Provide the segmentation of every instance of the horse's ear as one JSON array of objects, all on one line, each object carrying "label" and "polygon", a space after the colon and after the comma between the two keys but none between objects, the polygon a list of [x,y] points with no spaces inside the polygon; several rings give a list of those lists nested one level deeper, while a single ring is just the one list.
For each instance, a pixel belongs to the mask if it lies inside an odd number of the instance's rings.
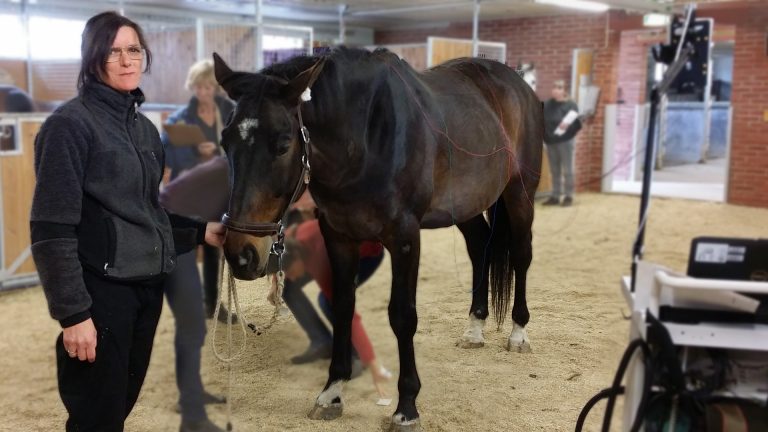
[{"label": "horse's ear", "polygon": [[323,69],[326,59],[323,57],[318,60],[314,65],[299,74],[284,86],[282,93],[284,100],[290,104],[298,104],[300,100],[308,101],[310,97],[308,91],[316,81]]},{"label": "horse's ear", "polygon": [[518,59],[517,66],[516,65],[516,70],[522,70],[523,64],[521,59]]},{"label": "horse's ear", "polygon": [[215,52],[213,54],[214,71],[215,77],[220,84],[230,76],[233,72],[220,56]]},{"label": "horse's ear", "polygon": [[219,84],[226,92],[230,99],[237,101],[248,87],[245,82],[245,78],[250,75],[253,75],[243,72],[233,72],[230,68],[218,54],[214,52],[213,54],[214,66],[214,74],[216,79]]},{"label": "horse's ear", "polygon": [[529,70],[533,70],[535,69],[535,65],[534,62],[531,62],[529,65]]}]

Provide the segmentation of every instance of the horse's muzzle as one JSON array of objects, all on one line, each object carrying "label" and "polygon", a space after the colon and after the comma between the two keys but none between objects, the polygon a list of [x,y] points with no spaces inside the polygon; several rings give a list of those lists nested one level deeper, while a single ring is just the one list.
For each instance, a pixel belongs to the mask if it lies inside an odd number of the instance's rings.
[{"label": "horse's muzzle", "polygon": [[225,255],[230,267],[232,273],[235,278],[242,280],[253,280],[263,276],[265,272],[265,265],[260,265],[260,260],[259,255],[255,247],[251,244],[247,242],[238,253],[234,254],[229,251],[225,251]]}]

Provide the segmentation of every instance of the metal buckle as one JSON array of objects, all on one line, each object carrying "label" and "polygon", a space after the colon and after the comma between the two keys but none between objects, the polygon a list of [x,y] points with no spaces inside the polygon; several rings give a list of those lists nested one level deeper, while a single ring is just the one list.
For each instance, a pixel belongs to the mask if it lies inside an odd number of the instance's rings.
[{"label": "metal buckle", "polygon": [[302,125],[300,130],[301,132],[302,138],[305,144],[308,144],[310,141],[310,137],[308,129],[304,126]]}]

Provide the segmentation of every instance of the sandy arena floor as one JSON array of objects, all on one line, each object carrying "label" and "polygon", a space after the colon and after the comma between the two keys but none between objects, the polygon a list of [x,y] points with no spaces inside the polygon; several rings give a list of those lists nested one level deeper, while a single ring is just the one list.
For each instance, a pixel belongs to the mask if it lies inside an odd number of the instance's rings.
[{"label": "sandy arena floor", "polygon": [[[491,321],[486,329],[486,347],[475,350],[462,350],[453,345],[463,331],[470,302],[469,285],[471,270],[461,235],[454,228],[422,232],[422,259],[418,297],[419,326],[415,340],[417,360],[423,387],[418,400],[424,431],[572,431],[579,411],[590,396],[609,384],[627,340],[628,323],[621,317],[628,312],[619,290],[619,277],[628,272],[639,201],[636,197],[588,194],[579,196],[573,208],[544,208],[537,204],[534,238],[534,261],[529,273],[528,296],[532,319],[528,327],[534,354],[508,353],[503,347],[512,325],[509,319],[500,333]],[[346,409],[342,419],[329,422],[308,421],[306,415],[326,379],[327,362],[301,366],[290,365],[287,358],[305,349],[306,340],[294,319],[283,319],[264,335],[248,334],[245,355],[234,364],[233,413],[235,431],[378,431],[387,426],[395,405],[380,408],[369,373],[345,386]],[[65,414],[57,393],[53,343],[60,329],[48,316],[41,289],[35,288],[0,294],[0,384],[0,431],[62,431]],[[691,237],[702,234],[768,238],[768,210],[692,201],[655,199],[652,203],[647,239],[646,258],[684,271]],[[127,422],[126,431],[178,431],[179,416],[172,409],[177,398],[173,353],[174,323],[167,307],[159,325],[152,362],[139,402]],[[378,273],[358,291],[358,306],[380,359],[395,373],[398,369],[396,342],[386,319],[390,280],[389,263],[386,259]],[[241,301],[249,322],[265,323],[272,310],[266,302],[265,283],[240,284]],[[208,389],[221,394],[226,388],[226,368],[217,362],[207,344],[204,350],[203,378]],[[223,406],[209,408],[210,417],[221,426],[226,419]],[[395,396],[396,381],[387,384],[387,390]],[[312,284],[306,291],[314,297],[318,289]],[[598,415],[590,419],[593,431]]]}]

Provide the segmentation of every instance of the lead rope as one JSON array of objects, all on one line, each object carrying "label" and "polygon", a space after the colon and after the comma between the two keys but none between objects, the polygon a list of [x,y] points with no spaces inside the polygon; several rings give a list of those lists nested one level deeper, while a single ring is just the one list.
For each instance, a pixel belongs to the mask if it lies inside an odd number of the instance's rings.
[{"label": "lead rope", "polygon": [[[227,387],[225,399],[226,407],[227,431],[233,431],[231,401],[233,372],[232,363],[240,357],[245,351],[247,333],[244,316],[240,307],[236,286],[236,281],[232,273],[228,271],[227,284],[227,307],[229,311],[227,318],[227,358],[218,351],[216,340],[218,321],[221,309],[223,291],[224,271],[226,261],[222,253],[220,264],[217,302],[213,318],[212,340],[211,344],[215,358],[221,362],[227,364]],[[278,257],[277,287],[275,305],[271,318],[267,324],[259,328],[252,324],[247,325],[259,336],[272,327],[279,317],[288,315],[289,311],[282,298],[285,276],[282,267],[282,255],[284,248],[281,241],[273,246],[273,251]],[[238,351],[233,355],[233,339],[232,335],[233,325],[232,321],[233,311],[239,317],[238,321],[242,331],[241,345]]]},{"label": "lead rope", "polygon": [[[227,365],[227,388],[225,397],[227,425],[226,430],[233,431],[231,401],[232,389],[232,378],[233,374],[232,363],[235,359],[239,358],[245,350],[245,342],[247,333],[244,322],[237,295],[236,285],[231,272],[228,272],[227,295],[227,304],[229,312],[227,318],[227,358],[218,352],[216,340],[217,330],[221,308],[223,291],[224,269],[226,261],[223,254],[221,254],[218,283],[218,291],[217,302],[213,318],[212,341],[211,343],[214,357]],[[239,317],[238,321],[242,330],[242,337],[240,349],[233,355],[232,324],[233,304],[234,302],[234,311]]]},{"label": "lead rope", "polygon": [[[227,283],[228,312],[227,323],[227,357],[223,357],[217,349],[216,338],[218,323],[222,300],[225,260],[224,254],[221,254],[219,269],[217,302],[213,318],[212,340],[211,344],[215,358],[227,365],[226,415],[227,421],[226,431],[233,431],[231,403],[233,369],[232,371],[232,362],[240,357],[245,350],[247,333],[245,322],[238,300],[235,279],[231,271],[228,272]],[[271,253],[276,255],[278,260],[277,283],[275,298],[275,307],[271,317],[267,324],[259,328],[252,323],[247,325],[255,334],[260,335],[271,328],[278,320],[280,316],[286,316],[290,313],[283,299],[283,291],[285,283],[285,275],[282,265],[282,257],[285,251],[283,226],[281,220],[276,240],[272,246]],[[302,164],[302,175],[291,199],[289,205],[297,199],[302,184],[309,185],[311,167],[309,162],[310,142],[309,130],[304,126],[301,111],[301,102],[298,107],[298,118],[303,145]],[[242,331],[242,339],[240,349],[233,355],[232,350],[232,326],[233,302],[234,304],[234,311],[239,317],[238,321]],[[305,100],[302,94],[302,101],[309,100],[308,95]]]}]

